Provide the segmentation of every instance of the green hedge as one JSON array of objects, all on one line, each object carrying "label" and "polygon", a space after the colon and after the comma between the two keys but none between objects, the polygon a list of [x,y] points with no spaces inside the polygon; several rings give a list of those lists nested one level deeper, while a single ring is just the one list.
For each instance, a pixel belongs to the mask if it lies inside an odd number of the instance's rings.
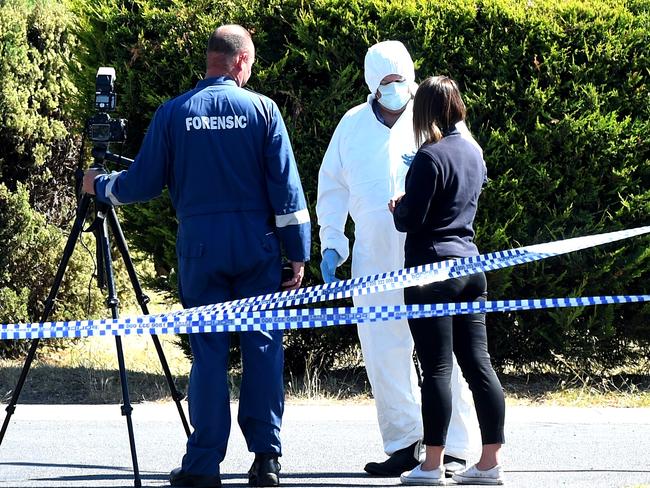
[{"label": "green hedge", "polygon": [[[9,191],[4,184],[0,184],[0,240],[3,244],[3,251],[0,255],[0,323],[11,323],[41,320],[45,301],[52,285],[54,275],[59,264],[66,238],[57,227],[47,223],[45,217],[34,210],[29,203],[29,193],[20,182],[15,191]],[[58,292],[54,310],[50,318],[60,320],[100,315],[102,304],[100,291],[89,283],[93,275],[93,257],[80,247],[75,253],[67,269],[65,277]],[[0,356],[13,356],[27,348],[28,341],[1,341],[0,346]],[[86,246],[93,245],[87,241]]]},{"label": "green hedge", "polygon": [[[74,96],[75,90],[66,64],[76,46],[71,33],[74,17],[62,4],[48,2],[29,3],[15,0],[0,3],[0,156],[0,239],[3,249],[0,255],[0,323],[22,321],[39,318],[39,309],[47,293],[42,278],[48,276],[60,237],[47,221],[61,223],[73,202],[58,185],[68,186],[72,165],[70,156],[75,146],[67,126],[64,110],[66,97]],[[22,344],[1,342],[0,355],[13,354],[20,350]],[[62,294],[77,305],[81,303],[67,288]]]},{"label": "green hedge", "polygon": [[[419,79],[431,74],[449,74],[460,82],[468,107],[469,126],[484,149],[491,180],[483,193],[477,223],[479,249],[489,251],[647,224],[650,211],[650,61],[648,55],[650,15],[647,1],[508,1],[500,0],[426,1],[316,0],[223,2],[209,1],[76,0],[76,11],[84,28],[85,84],[98,65],[114,65],[118,70],[119,108],[130,121],[130,138],[124,152],[133,156],[156,105],[192,87],[204,72],[204,46],[211,29],[224,22],[239,22],[253,31],[259,57],[249,86],[275,99],[282,108],[292,137],[313,218],[318,168],[335,125],[348,108],[365,100],[367,93],[361,70],[366,49],[379,40],[398,39],[405,43],[415,59]],[[550,361],[556,354],[571,359],[596,358],[607,365],[648,351],[650,307],[639,305],[490,315],[491,351],[499,364]],[[491,298],[518,298],[648,292],[648,238],[637,239],[488,275]],[[172,270],[175,221],[165,198],[146,205],[127,209],[130,235],[140,247],[152,253],[161,269]],[[324,332],[301,332],[297,347],[305,349],[326,340],[330,358],[353,342],[353,328]],[[318,283],[319,248],[315,238],[309,283]]]},{"label": "green hedge", "polygon": [[74,33],[74,15],[58,1],[44,1],[12,0],[0,3],[0,119],[2,123],[0,134],[0,180],[13,190],[18,182],[25,184],[32,195],[32,203],[53,222],[60,223],[74,200],[74,192],[63,193],[59,187],[71,187],[71,176],[75,163],[78,146],[70,130],[73,123],[77,97],[77,91],[71,77],[76,61],[77,42]]},{"label": "green hedge", "polygon": [[[49,293],[73,217],[76,203],[74,171],[79,158],[82,102],[72,79],[79,67],[76,17],[65,4],[55,0],[0,0],[0,244],[0,323],[41,320],[44,302]],[[100,292],[91,282],[94,271],[94,243],[87,235],[84,240],[88,250],[79,244],[69,263],[51,318],[59,320],[107,315]],[[20,353],[28,343],[0,341],[0,357]],[[117,284],[121,291],[126,290],[125,274],[118,265]],[[124,303],[133,302],[133,298],[125,298]]]}]

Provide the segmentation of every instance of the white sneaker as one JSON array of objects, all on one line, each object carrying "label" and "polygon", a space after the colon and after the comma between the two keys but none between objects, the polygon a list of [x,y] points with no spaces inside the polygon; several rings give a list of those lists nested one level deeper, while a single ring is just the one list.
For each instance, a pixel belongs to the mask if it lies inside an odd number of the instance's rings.
[{"label": "white sneaker", "polygon": [[400,477],[401,484],[410,485],[445,485],[445,479],[444,468],[440,467],[430,471],[422,470],[422,463],[412,470],[404,473]]},{"label": "white sneaker", "polygon": [[474,465],[464,470],[456,473],[452,475],[452,479],[458,484],[494,485],[504,485],[503,473],[503,469],[500,464],[488,470],[480,470]]}]

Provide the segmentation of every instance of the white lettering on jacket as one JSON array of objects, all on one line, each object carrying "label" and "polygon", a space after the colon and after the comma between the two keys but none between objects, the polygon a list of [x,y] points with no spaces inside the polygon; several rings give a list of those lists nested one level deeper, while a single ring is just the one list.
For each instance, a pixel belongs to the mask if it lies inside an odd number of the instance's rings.
[{"label": "white lettering on jacket", "polygon": [[247,126],[247,117],[243,115],[227,116],[202,116],[188,117],[185,119],[186,131],[195,130],[216,130],[244,128]]}]

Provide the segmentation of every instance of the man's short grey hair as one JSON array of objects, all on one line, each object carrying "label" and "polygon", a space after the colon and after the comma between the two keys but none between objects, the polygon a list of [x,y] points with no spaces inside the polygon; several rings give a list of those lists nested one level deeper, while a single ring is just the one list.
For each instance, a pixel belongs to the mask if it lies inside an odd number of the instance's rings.
[{"label": "man's short grey hair", "polygon": [[216,29],[209,38],[207,48],[207,53],[213,52],[224,55],[229,58],[234,56],[243,51],[247,51],[252,41],[250,33],[241,26],[234,24],[221,26]]}]

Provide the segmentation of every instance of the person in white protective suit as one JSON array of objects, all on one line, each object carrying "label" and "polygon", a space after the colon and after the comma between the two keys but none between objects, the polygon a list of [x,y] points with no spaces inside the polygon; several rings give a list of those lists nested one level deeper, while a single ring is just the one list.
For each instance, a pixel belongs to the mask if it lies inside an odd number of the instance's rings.
[{"label": "person in white protective suit", "polygon": [[[396,231],[386,202],[392,197],[403,193],[405,176],[416,149],[412,121],[412,99],[416,90],[414,66],[408,51],[400,41],[385,41],[372,46],[366,54],[364,74],[370,93],[366,102],[349,110],[340,121],[331,139],[319,172],[317,210],[322,255],[321,270],[325,282],[336,281],[335,270],[349,257],[349,242],[344,232],[349,213],[355,225],[355,240],[352,255],[352,277],[358,277],[402,269],[404,262],[404,235]],[[413,359],[414,345],[406,319],[378,324],[359,324],[358,329],[365,365],[375,401],[384,450],[389,458],[382,462],[370,462],[364,468],[369,474],[379,476],[396,476],[418,465],[423,454],[422,439],[423,433],[417,377]],[[447,440],[444,463],[449,476],[465,467],[465,460],[480,449],[481,441],[471,393],[454,359],[452,378],[453,409]],[[389,305],[404,305],[403,291],[398,290],[354,297],[354,306]],[[462,124],[458,129],[476,145],[466,126]]]}]

